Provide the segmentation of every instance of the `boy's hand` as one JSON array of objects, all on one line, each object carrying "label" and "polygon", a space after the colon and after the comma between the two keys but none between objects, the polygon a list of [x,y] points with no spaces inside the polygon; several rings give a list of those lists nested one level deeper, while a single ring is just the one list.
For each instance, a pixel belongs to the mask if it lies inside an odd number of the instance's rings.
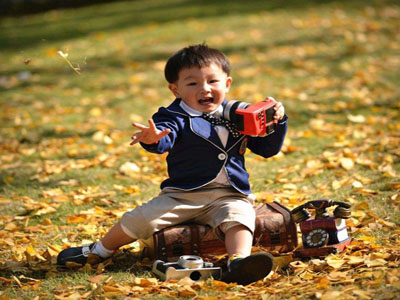
[{"label": "boy's hand", "polygon": [[285,110],[283,104],[281,102],[277,102],[274,107],[275,110],[274,119],[279,121],[283,119],[285,112]]},{"label": "boy's hand", "polygon": [[150,119],[149,121],[148,119],[149,127],[147,127],[141,124],[137,123],[132,123],[133,126],[139,129],[140,129],[140,131],[132,135],[131,139],[132,139],[131,145],[141,142],[145,144],[153,144],[158,143],[159,140],[170,133],[170,129],[166,129],[162,131],[158,130],[155,125],[152,119]]}]

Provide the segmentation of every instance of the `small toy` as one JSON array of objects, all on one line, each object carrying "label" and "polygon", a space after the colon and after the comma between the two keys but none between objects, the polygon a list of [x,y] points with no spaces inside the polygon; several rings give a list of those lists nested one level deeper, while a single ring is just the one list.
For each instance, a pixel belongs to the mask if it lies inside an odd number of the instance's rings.
[{"label": "small toy", "polygon": [[214,267],[212,263],[208,262],[204,262],[202,258],[198,256],[190,255],[184,255],[179,258],[177,262],[171,262],[167,263],[158,259],[154,262],[152,271],[161,281],[178,280],[187,277],[194,281],[203,280],[211,276],[217,279],[221,278],[222,272],[221,267]]},{"label": "small toy", "polygon": [[275,131],[278,120],[274,119],[275,110],[274,107],[277,102],[271,98],[267,98],[264,100],[254,104],[234,100],[228,101],[227,105],[224,107],[223,116],[224,119],[232,121],[236,126],[238,131],[244,135],[255,136],[265,136],[271,134]]},{"label": "small toy", "polygon": [[[351,214],[350,209],[351,205],[344,202],[328,200],[324,199],[325,200],[318,200],[310,201],[292,210],[292,215],[295,222],[300,224],[300,229],[302,234],[303,248],[295,251],[294,256],[300,257],[323,256],[327,255],[331,253],[336,253],[342,251],[351,242],[351,238],[348,235],[345,219],[349,218]],[[315,219],[310,219],[310,213],[305,209],[311,209],[315,210]],[[329,215],[326,209],[332,206],[336,206],[332,216]]]}]

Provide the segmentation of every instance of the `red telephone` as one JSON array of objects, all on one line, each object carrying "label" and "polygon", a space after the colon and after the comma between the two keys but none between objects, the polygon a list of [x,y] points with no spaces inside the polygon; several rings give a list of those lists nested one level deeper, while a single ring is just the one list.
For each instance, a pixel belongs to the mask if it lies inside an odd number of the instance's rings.
[{"label": "red telephone", "polygon": [[[318,256],[322,256],[341,251],[351,242],[351,238],[348,235],[345,219],[349,218],[351,214],[351,205],[344,202],[324,199],[322,200],[318,200],[310,201],[292,210],[292,216],[295,222],[299,223],[303,242],[303,248],[295,251],[295,256],[303,257]],[[332,216],[328,215],[327,208],[332,206],[336,206]],[[307,210],[308,209],[315,210],[315,217],[310,219],[311,215]]]}]

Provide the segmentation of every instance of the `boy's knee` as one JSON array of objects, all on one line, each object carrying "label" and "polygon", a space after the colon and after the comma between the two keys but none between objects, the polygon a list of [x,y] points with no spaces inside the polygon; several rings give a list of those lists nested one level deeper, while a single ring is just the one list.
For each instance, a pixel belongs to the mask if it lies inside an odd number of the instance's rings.
[{"label": "boy's knee", "polygon": [[127,212],[123,214],[120,221],[121,227],[126,234],[131,237],[135,239],[146,239],[153,234],[155,230],[152,226],[152,224],[147,221],[141,213],[134,210]]},{"label": "boy's knee", "polygon": [[226,234],[227,231],[235,227],[240,226],[244,228],[244,229],[247,228],[247,227],[240,223],[236,221],[232,221],[230,222],[225,222],[219,225],[219,228],[223,234]]},{"label": "boy's knee", "polygon": [[239,222],[235,221],[227,221],[229,222],[224,222],[219,225],[214,231],[216,235],[220,240],[224,241],[225,239],[226,233],[230,230],[234,228],[238,230],[244,229],[242,230],[248,230],[250,234],[253,234],[253,232],[250,228],[243,224]]}]

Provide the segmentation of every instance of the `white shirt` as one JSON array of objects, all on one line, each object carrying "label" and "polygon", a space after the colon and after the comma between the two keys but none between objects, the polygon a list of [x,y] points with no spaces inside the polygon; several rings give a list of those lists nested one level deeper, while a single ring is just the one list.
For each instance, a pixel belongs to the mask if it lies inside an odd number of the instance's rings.
[{"label": "white shirt", "polygon": [[[216,131],[224,147],[225,147],[229,136],[229,132],[225,126],[218,125],[213,127]],[[231,185],[228,178],[225,167],[223,167],[213,182],[225,185]],[[180,107],[187,113],[191,116],[202,116],[203,113],[194,109],[190,107],[183,101],[180,102]],[[223,108],[221,104],[216,110],[211,113],[211,114],[222,115]]]}]

